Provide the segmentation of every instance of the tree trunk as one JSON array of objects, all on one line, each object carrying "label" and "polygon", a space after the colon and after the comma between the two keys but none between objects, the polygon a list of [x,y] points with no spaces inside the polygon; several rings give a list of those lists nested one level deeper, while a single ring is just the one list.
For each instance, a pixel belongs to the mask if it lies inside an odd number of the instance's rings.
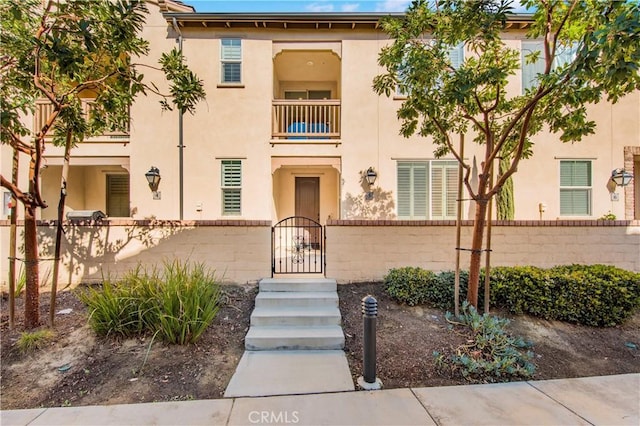
[{"label": "tree trunk", "polygon": [[[11,196],[10,236],[9,259],[9,325],[12,330],[15,325],[15,306],[16,274],[16,262],[17,246],[16,242],[17,238],[17,200],[15,196]],[[12,166],[12,183],[17,187],[18,183],[19,161],[19,151],[14,148]]]},{"label": "tree trunk", "polygon": [[66,142],[65,146],[64,159],[61,176],[60,196],[58,205],[55,244],[54,261],[49,314],[49,323],[50,327],[54,327],[56,302],[58,283],[58,277],[60,261],[61,242],[63,231],[63,227],[64,211],[67,192],[67,181],[69,169],[69,164],[72,136],[69,130],[66,136]]},{"label": "tree trunk", "polygon": [[[487,200],[481,198],[476,200],[476,207],[472,241],[470,262],[469,275],[469,279],[467,297],[468,302],[476,308],[478,304],[478,295],[479,281],[481,266],[481,257],[483,245],[484,230],[486,220],[487,204]],[[486,182],[483,183],[486,187]],[[481,178],[481,185],[483,184]]]},{"label": "tree trunk", "polygon": [[39,272],[36,217],[36,207],[32,204],[25,204],[25,212],[24,233],[26,284],[25,307],[25,329],[31,329],[39,326]]}]

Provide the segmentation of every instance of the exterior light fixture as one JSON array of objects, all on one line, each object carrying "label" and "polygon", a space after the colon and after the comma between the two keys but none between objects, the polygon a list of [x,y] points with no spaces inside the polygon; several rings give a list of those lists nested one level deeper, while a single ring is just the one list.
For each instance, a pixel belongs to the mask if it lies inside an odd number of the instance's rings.
[{"label": "exterior light fixture", "polygon": [[378,175],[372,167],[369,167],[367,171],[366,170],[365,178],[370,187],[374,185]]},{"label": "exterior light fixture", "polygon": [[160,199],[160,194],[158,188],[161,178],[160,173],[158,167],[152,166],[149,171],[144,174],[148,182],[150,188],[153,193],[154,199]]},{"label": "exterior light fixture", "polygon": [[633,177],[631,173],[626,171],[622,168],[618,168],[612,171],[611,180],[618,186],[624,187],[630,183]]},{"label": "exterior light fixture", "polygon": [[369,167],[365,173],[365,179],[369,186],[369,192],[367,192],[365,199],[367,200],[371,200],[375,197],[373,197],[373,192],[371,189],[375,183],[376,180],[378,175],[372,167]]}]

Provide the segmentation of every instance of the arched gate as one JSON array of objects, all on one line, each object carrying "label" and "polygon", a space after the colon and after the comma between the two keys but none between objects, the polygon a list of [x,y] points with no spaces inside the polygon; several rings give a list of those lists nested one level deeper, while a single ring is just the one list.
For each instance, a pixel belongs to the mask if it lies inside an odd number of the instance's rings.
[{"label": "arched gate", "polygon": [[287,274],[310,273],[326,273],[325,249],[326,239],[323,226],[314,220],[299,216],[294,216],[282,220],[272,227],[272,274]]}]

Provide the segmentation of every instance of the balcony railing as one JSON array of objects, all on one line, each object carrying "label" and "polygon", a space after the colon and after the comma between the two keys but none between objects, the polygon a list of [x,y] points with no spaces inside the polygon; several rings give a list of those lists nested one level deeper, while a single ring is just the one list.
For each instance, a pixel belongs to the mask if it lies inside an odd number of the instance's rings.
[{"label": "balcony railing", "polygon": [[[34,132],[39,132],[46,123],[46,121],[54,109],[53,104],[47,100],[38,100],[36,103],[36,109],[34,119]],[[82,109],[84,117],[89,117],[95,100],[91,98],[82,99]],[[113,126],[113,130],[104,132],[103,135],[117,138],[129,135],[129,126],[127,125],[126,131],[115,130],[115,126]]]},{"label": "balcony railing", "polygon": [[336,99],[324,100],[279,100],[273,100],[272,129],[272,137],[283,139],[336,139],[340,138],[341,101]]}]

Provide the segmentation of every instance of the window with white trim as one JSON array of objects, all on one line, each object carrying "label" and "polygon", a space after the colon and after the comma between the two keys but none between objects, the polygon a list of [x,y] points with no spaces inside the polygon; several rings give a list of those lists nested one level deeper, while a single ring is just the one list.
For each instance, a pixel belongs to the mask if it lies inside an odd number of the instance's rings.
[{"label": "window with white trim", "polygon": [[560,216],[590,216],[592,209],[591,205],[592,185],[592,162],[589,160],[562,160],[560,163]]},{"label": "window with white trim", "polygon": [[241,83],[242,65],[242,46],[241,39],[237,38],[223,38],[221,41],[221,84],[237,84]]},{"label": "window with white trim", "polygon": [[[522,92],[524,94],[529,89],[537,87],[538,83],[538,75],[543,73],[545,68],[544,52],[544,43],[541,41],[529,41],[521,41]],[[553,69],[561,68],[571,63],[575,58],[577,51],[577,44],[573,44],[569,46],[559,46],[557,47],[553,65]],[[537,52],[538,54],[536,60],[532,62],[528,57]]]},{"label": "window with white trim", "polygon": [[241,197],[242,175],[242,164],[241,160],[221,160],[221,176],[222,208],[222,215],[241,215]]},{"label": "window with white trim", "polygon": [[397,166],[397,213],[399,219],[417,219],[447,220],[456,218],[456,212],[458,165],[456,161],[398,161]]}]

